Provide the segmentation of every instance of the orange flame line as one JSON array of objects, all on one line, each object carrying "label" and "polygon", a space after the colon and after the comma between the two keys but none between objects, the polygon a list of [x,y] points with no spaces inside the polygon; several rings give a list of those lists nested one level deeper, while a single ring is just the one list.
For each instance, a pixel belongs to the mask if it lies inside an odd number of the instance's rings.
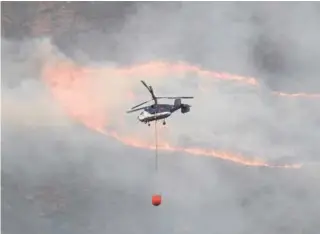
[{"label": "orange flame line", "polygon": [[[271,165],[257,159],[247,159],[241,155],[237,154],[230,154],[225,152],[221,152],[211,149],[190,148],[174,147],[166,143],[161,144],[163,145],[158,145],[158,149],[160,150],[174,152],[184,152],[192,155],[201,156],[213,157],[221,159],[248,166],[266,167],[273,168],[301,168],[303,164],[294,164],[288,165],[290,164],[280,165]],[[156,149],[154,145],[149,145],[142,142],[133,141],[129,139],[122,138],[115,132],[107,132],[103,129],[95,128],[96,131],[107,136],[111,136],[119,141],[124,144],[132,147],[152,150]]]},{"label": "orange flame line", "polygon": [[[176,62],[172,63],[161,61],[153,61],[149,62],[128,67],[124,67],[120,69],[114,71],[116,74],[125,76],[144,75],[148,75],[152,74],[153,77],[157,76],[174,75],[180,75],[184,74],[188,72],[193,72],[202,77],[228,81],[235,81],[254,86],[259,86],[259,83],[257,79],[253,77],[236,75],[225,72],[220,72],[203,69],[197,66],[188,64],[184,62]],[[275,92],[271,92],[277,96],[286,97],[291,97],[314,98],[320,98],[320,93],[295,93]],[[88,68],[87,71],[91,71]]]},{"label": "orange flame line", "polygon": [[[98,132],[104,135],[110,136],[128,146],[153,150],[155,147],[146,143],[137,141],[136,139],[128,137],[121,137],[117,132],[103,130],[107,123],[107,117],[99,103],[99,99],[95,100],[96,96],[94,91],[90,89],[90,81],[84,78],[83,74],[87,72],[93,72],[93,69],[79,68],[70,63],[61,62],[54,66],[46,65],[43,70],[43,76],[52,93],[55,98],[64,108],[68,114],[89,128]],[[166,74],[178,72],[178,73],[195,72],[202,76],[213,77],[220,79],[244,82],[251,85],[257,85],[256,79],[250,77],[246,77],[235,75],[231,75],[227,73],[220,73],[201,69],[195,66],[182,63],[171,64],[162,62],[152,62],[135,66],[125,69],[112,70],[112,72],[126,76],[141,75],[145,74],[151,76],[162,76]],[[276,168],[300,168],[303,164],[281,165],[271,165],[261,160],[248,158],[238,154],[234,154],[218,151],[212,149],[190,148],[174,147],[167,143],[163,143],[157,149],[174,152],[184,152],[192,155],[214,157],[221,159],[248,166],[252,166]],[[71,72],[76,73],[76,76],[70,76]],[[279,93],[283,96],[288,96],[289,94]],[[110,72],[111,70],[105,70]],[[73,77],[77,77],[75,80]]]}]

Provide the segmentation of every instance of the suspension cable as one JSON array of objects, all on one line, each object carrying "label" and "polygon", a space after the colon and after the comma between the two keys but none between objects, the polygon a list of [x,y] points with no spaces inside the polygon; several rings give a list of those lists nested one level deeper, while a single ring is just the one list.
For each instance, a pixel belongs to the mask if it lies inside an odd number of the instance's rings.
[{"label": "suspension cable", "polygon": [[155,126],[154,124],[155,128],[155,169],[157,173],[158,170],[158,140],[157,125],[157,120],[155,120]]}]

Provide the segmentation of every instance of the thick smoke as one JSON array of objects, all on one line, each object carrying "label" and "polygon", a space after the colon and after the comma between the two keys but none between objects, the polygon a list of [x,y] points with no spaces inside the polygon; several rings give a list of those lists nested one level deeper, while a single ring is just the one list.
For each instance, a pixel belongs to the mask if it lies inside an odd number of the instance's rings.
[{"label": "thick smoke", "polygon": [[[8,34],[2,37],[1,53],[2,71],[2,233],[34,233],[40,230],[44,233],[229,233],[291,234],[300,233],[317,234],[319,229],[320,207],[320,176],[317,163],[319,153],[320,123],[319,99],[280,97],[272,95],[272,91],[320,93],[318,80],[320,55],[319,3],[211,3],[81,3],[65,6],[92,16],[105,14],[110,17],[92,21],[92,29],[83,32],[55,33],[55,25],[47,36],[34,38],[24,34],[19,26],[11,27]],[[115,140],[90,130],[72,118],[52,95],[43,78],[44,67],[69,63],[80,76],[83,68],[95,71],[90,76],[99,100],[95,100],[107,115],[112,127],[122,134],[150,140],[153,136],[153,130],[136,122],[136,115],[125,116],[125,110],[138,102],[146,100],[148,94],[138,80],[144,79],[151,84],[158,95],[194,95],[191,112],[186,115],[178,113],[168,120],[168,129],[161,129],[161,137],[168,139],[174,145],[210,148],[261,158],[267,161],[284,163],[297,162],[306,164],[299,170],[281,169],[253,168],[211,158],[195,157],[186,154],[160,152],[159,172],[154,171],[154,152],[124,146]],[[208,80],[194,73],[182,76],[168,75],[154,78],[151,73],[132,77],[113,74],[111,69],[152,61],[184,61],[208,69],[255,77],[261,83],[259,88],[233,82]],[[14,7],[2,4],[16,19],[27,17],[27,4],[15,3]],[[163,205],[156,208],[150,205],[151,194],[160,191],[163,195]],[[126,95],[132,91],[136,97],[133,101]]]}]

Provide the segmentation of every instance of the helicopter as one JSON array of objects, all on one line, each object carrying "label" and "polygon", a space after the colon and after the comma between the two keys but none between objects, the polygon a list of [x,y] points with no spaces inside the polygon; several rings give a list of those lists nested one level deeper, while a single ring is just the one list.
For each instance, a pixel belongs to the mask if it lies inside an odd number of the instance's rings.
[{"label": "helicopter", "polygon": [[[147,89],[150,92],[152,99],[141,103],[133,107],[129,110],[128,109],[127,113],[137,112],[135,111],[143,110],[139,115],[137,118],[140,122],[147,124],[150,126],[150,122],[159,120],[163,120],[163,125],[166,125],[166,119],[171,116],[171,114],[180,109],[181,109],[181,113],[184,114],[190,111],[190,107],[192,107],[188,104],[183,104],[180,99],[192,99],[194,98],[189,96],[187,97],[159,97],[155,96],[152,86],[148,86],[145,82],[146,81],[141,80],[141,82]],[[158,99],[174,99],[174,103],[172,104],[160,104],[158,103]],[[154,104],[143,107],[139,107],[151,101],[154,101]]]}]

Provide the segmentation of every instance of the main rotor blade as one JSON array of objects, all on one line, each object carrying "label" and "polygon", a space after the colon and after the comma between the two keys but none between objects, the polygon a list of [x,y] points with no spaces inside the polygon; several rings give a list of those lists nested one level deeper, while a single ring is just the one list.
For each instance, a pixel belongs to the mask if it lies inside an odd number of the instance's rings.
[{"label": "main rotor blade", "polygon": [[151,101],[153,100],[149,100],[147,101],[146,101],[135,106],[130,109],[134,109],[138,107]]},{"label": "main rotor blade", "polygon": [[151,92],[150,87],[144,82],[146,81],[141,80],[142,84],[147,88],[149,92]]},{"label": "main rotor blade", "polygon": [[146,81],[141,80],[142,84],[147,88],[156,104],[157,104],[157,99],[154,93],[152,86],[148,86],[145,82]]},{"label": "main rotor blade", "polygon": [[179,97],[156,97],[159,99],[192,99],[195,97],[187,96],[183,96]]},{"label": "main rotor blade", "polygon": [[147,107],[143,107],[135,109],[131,110],[129,110],[125,113],[130,113],[135,112],[141,110],[143,110]]}]

